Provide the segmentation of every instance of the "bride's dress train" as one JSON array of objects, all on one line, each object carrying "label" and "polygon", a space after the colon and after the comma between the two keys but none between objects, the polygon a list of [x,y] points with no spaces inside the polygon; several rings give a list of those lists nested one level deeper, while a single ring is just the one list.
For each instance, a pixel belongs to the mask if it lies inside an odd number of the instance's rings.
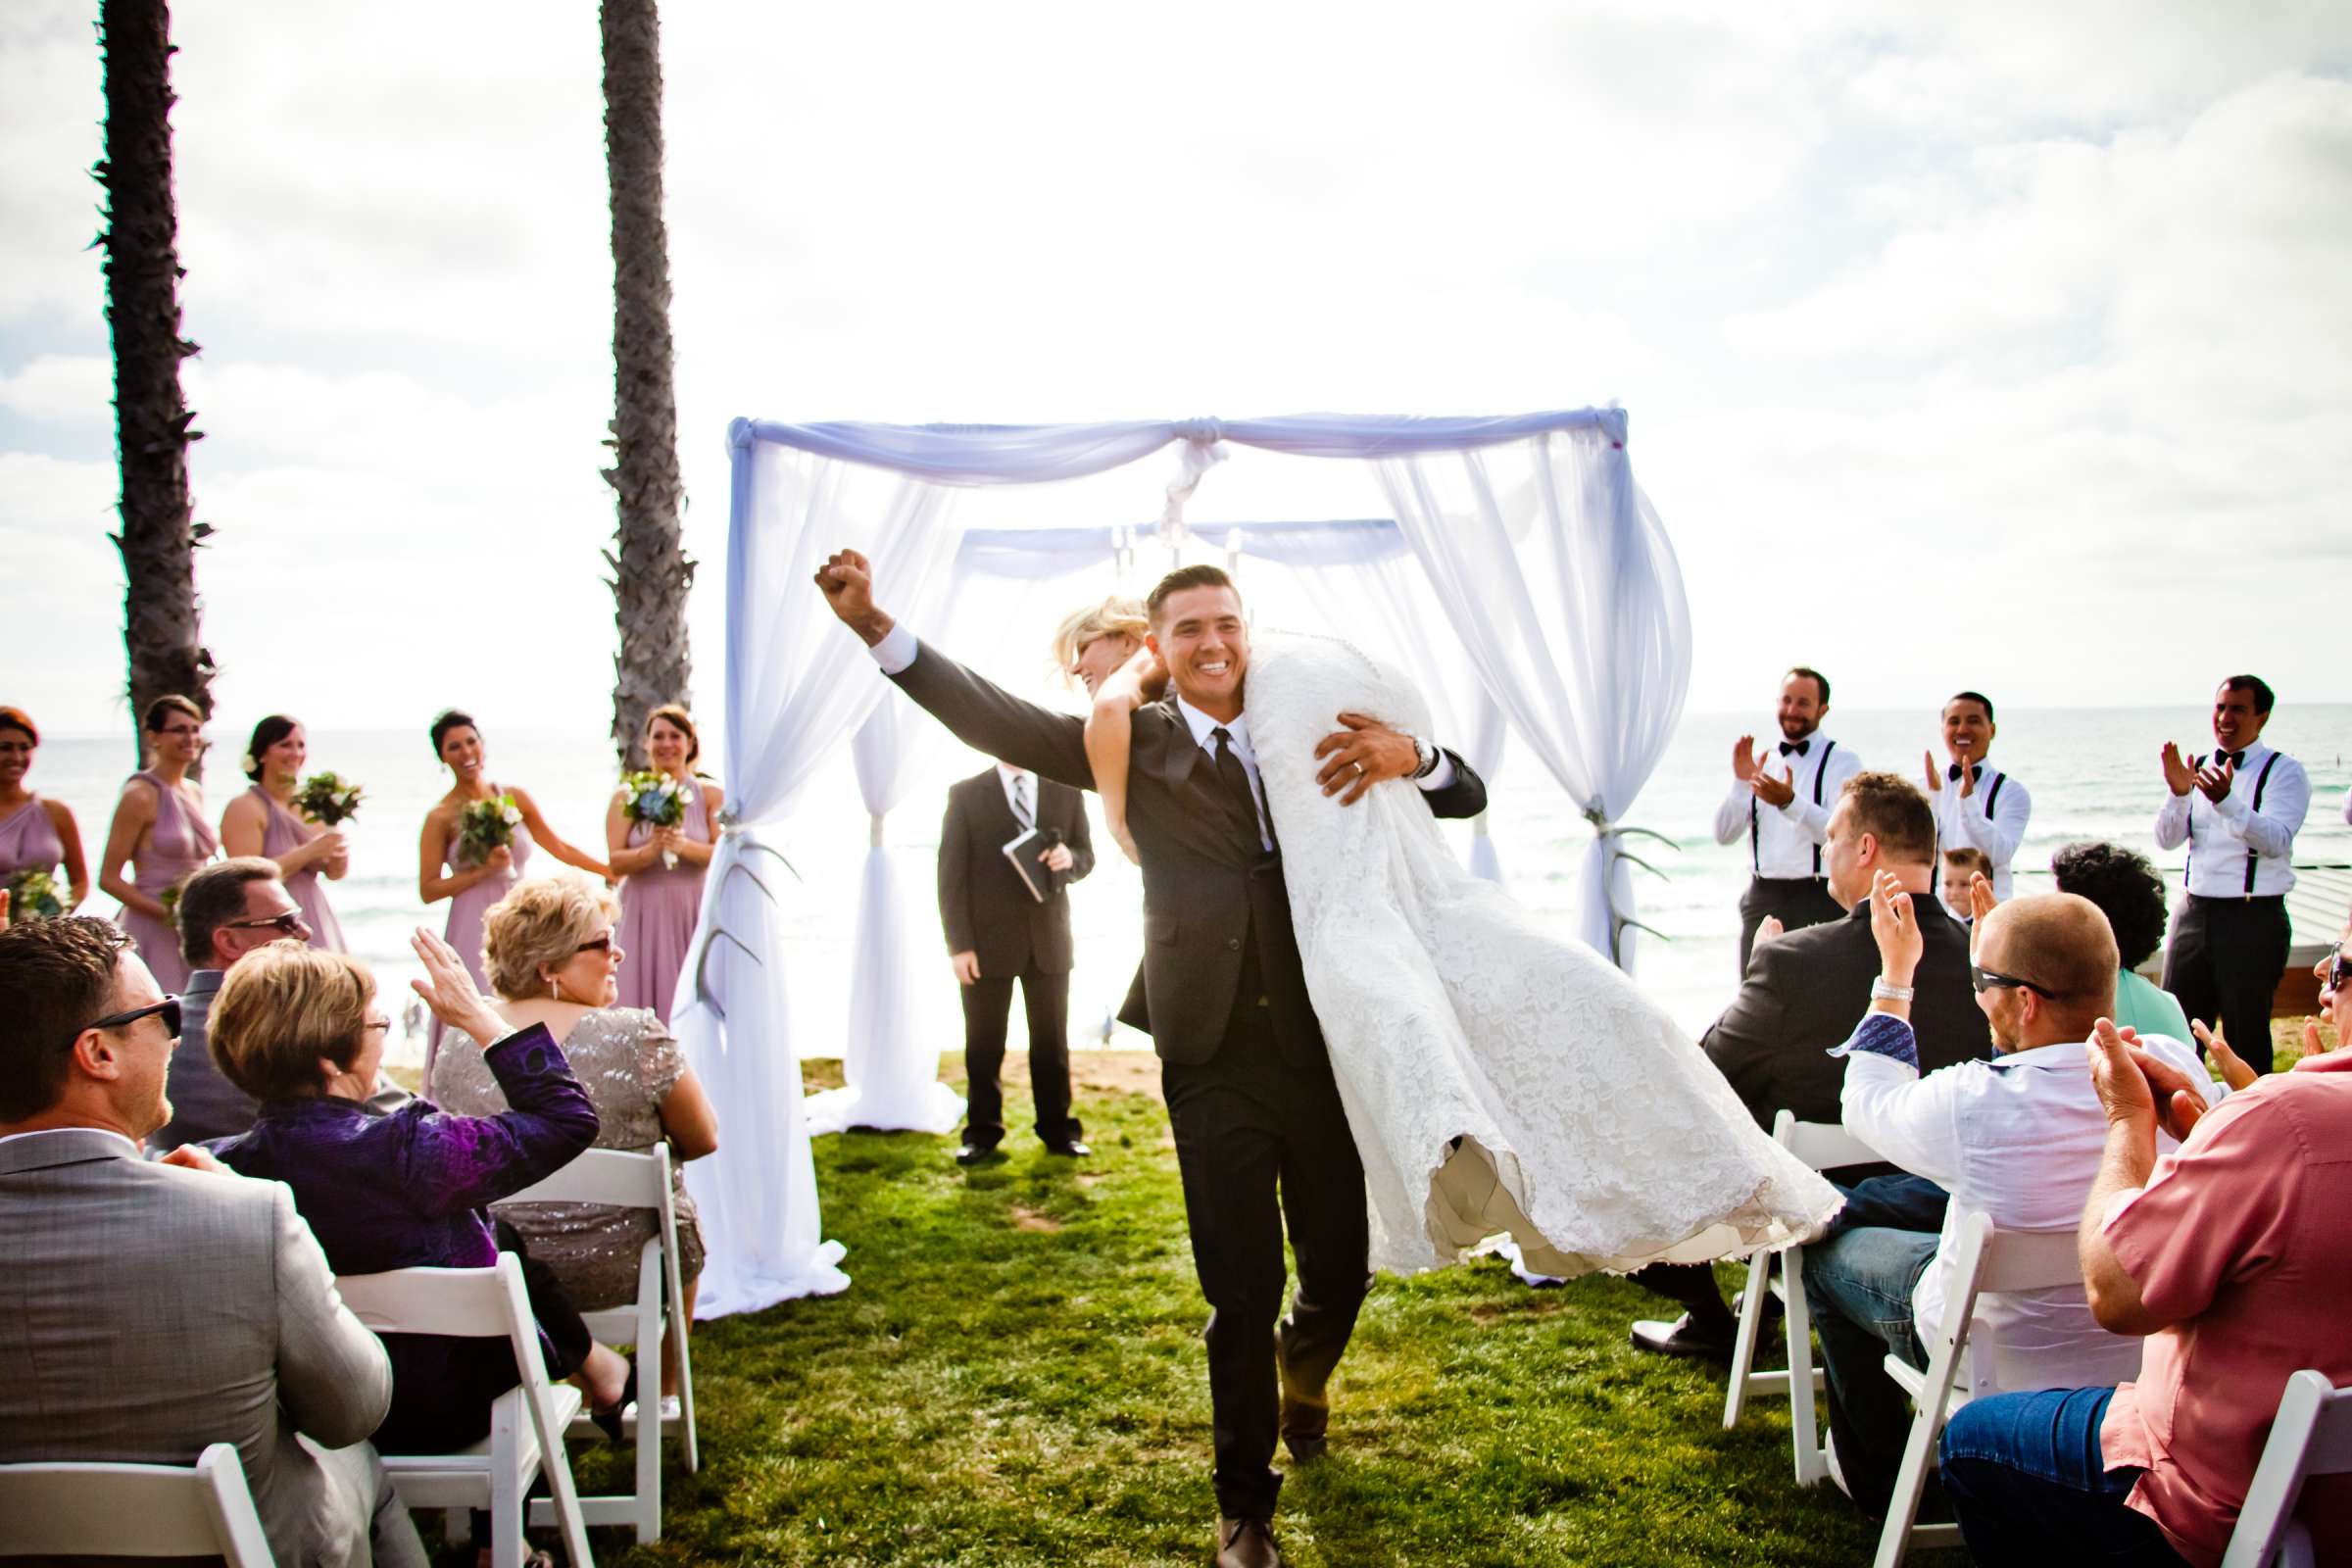
[{"label": "bride's dress train", "polygon": [[1247,697],[1251,738],[1280,844],[1305,976],[1366,1175],[1374,1267],[1405,1272],[1447,1264],[1489,1238],[1508,1232],[1530,1270],[1561,1276],[1718,1257],[1811,1237],[1841,1204],[1837,1191],[1766,1136],[1699,1048],[1620,971],[1580,943],[1547,935],[1504,891],[1464,871],[1410,781],[1381,784],[1348,808],[1320,794],[1312,749],[1343,710],[1370,713],[1412,733],[1428,734],[1427,710],[1410,683],[1342,642],[1268,634],[1254,640]]}]

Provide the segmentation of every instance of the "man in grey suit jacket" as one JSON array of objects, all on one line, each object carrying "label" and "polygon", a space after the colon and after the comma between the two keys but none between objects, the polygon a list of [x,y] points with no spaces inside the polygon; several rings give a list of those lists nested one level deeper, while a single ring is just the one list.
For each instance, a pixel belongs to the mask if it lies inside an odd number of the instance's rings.
[{"label": "man in grey suit jacket", "polygon": [[281,1185],[228,1175],[198,1150],[143,1162],[138,1143],[169,1118],[166,1083],[179,1013],[116,927],[100,919],[65,918],[0,930],[0,1463],[66,1459],[188,1465],[213,1442],[235,1444],[275,1559],[288,1564],[422,1566],[424,1551],[368,1439],[390,1405],[390,1365],[381,1343],[339,1302],[323,1254]]}]

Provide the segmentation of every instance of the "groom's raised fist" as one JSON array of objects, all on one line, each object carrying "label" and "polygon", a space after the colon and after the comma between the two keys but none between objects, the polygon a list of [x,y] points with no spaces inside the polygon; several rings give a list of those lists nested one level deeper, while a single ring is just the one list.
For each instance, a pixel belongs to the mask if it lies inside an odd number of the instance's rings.
[{"label": "groom's raised fist", "polygon": [[891,631],[894,621],[873,603],[870,562],[854,549],[835,552],[813,577],[836,616],[858,633],[870,646],[878,643]]}]

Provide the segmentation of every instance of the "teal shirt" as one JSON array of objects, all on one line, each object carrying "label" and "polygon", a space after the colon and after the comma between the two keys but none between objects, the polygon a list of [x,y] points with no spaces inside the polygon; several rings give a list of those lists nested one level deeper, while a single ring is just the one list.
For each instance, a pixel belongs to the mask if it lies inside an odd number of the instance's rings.
[{"label": "teal shirt", "polygon": [[2135,972],[2127,970],[2120,972],[2116,997],[2114,1022],[2120,1027],[2133,1027],[2141,1036],[2162,1035],[2189,1046],[2194,1044],[2187,1018],[2176,997]]}]

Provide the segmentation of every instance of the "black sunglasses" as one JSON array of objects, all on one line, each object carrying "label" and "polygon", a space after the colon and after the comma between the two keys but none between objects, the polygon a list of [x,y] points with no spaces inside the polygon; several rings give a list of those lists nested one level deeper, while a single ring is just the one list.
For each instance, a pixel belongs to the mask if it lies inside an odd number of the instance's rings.
[{"label": "black sunglasses", "polygon": [[296,935],[299,930],[307,930],[307,922],[299,908],[269,917],[223,922],[223,927],[231,929],[256,929],[272,928],[289,937]]},{"label": "black sunglasses", "polygon": [[606,935],[580,944],[574,951],[575,956],[595,951],[612,951],[614,938],[611,935]]},{"label": "black sunglasses", "polygon": [[2352,979],[2352,959],[2343,952],[2343,946],[2340,942],[2330,952],[2326,979],[2323,984],[2323,990],[2341,991]]},{"label": "black sunglasses", "polygon": [[2055,994],[2040,985],[2023,978],[1999,973],[1972,963],[1971,974],[1973,989],[1980,994],[1991,988],[2024,989],[2031,991],[2046,1000],[2056,1000]]},{"label": "black sunglasses", "polygon": [[85,1025],[83,1030],[116,1028],[125,1026],[152,1015],[160,1015],[170,1036],[175,1039],[181,1034],[182,1016],[180,996],[169,996],[157,1004],[114,1014]]}]

